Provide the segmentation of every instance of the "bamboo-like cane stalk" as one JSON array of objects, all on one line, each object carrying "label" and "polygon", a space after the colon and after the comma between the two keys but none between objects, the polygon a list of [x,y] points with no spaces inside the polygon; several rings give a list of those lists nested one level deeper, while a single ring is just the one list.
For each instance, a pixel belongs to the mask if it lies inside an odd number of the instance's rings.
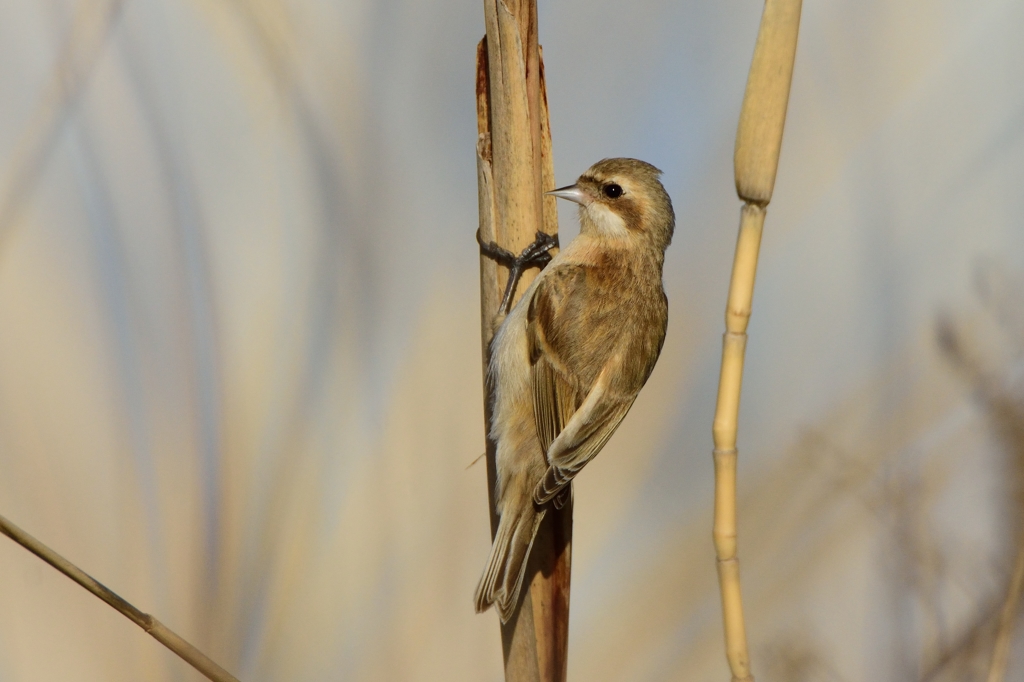
[{"label": "bamboo-like cane stalk", "polygon": [[[478,180],[481,237],[517,254],[533,241],[538,230],[557,235],[557,211],[554,198],[544,197],[541,191],[555,187],[541,53],[537,43],[536,0],[485,0],[486,35],[477,52]],[[528,589],[512,619],[501,627],[506,682],[564,682],[567,668],[568,620],[571,554],[572,503],[559,510],[549,510],[538,532],[527,567]],[[486,375],[491,340],[500,320],[498,309],[509,271],[481,256],[481,313],[484,371]],[[497,526],[494,502],[495,471],[495,446],[488,438],[486,454],[492,538]],[[491,396],[485,379],[485,425],[490,423]],[[517,290],[517,298],[529,285],[536,273],[527,271]]]},{"label": "bamboo-like cane stalk", "polygon": [[734,162],[737,194],[744,201],[726,309],[721,372],[713,427],[715,476],[714,537],[722,603],[726,653],[734,682],[752,682],[743,612],[737,549],[736,481],[737,461],[737,430],[743,366],[761,236],[767,207],[773,193],[789,96],[801,11],[801,0],[766,0],[738,126]]},{"label": "bamboo-like cane stalk", "polygon": [[213,682],[238,682],[238,680],[191,644],[165,626],[152,616],[142,612],[90,576],[56,552],[5,518],[0,515],[0,531],[125,616]]}]

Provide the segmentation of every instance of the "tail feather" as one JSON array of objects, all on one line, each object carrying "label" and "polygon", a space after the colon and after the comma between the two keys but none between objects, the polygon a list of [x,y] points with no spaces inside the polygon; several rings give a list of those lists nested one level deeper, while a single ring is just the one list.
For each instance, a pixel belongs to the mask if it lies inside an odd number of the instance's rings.
[{"label": "tail feather", "polygon": [[486,567],[477,588],[475,599],[476,611],[480,613],[495,605],[502,623],[508,622],[518,604],[528,558],[539,526],[545,514],[544,510],[537,510],[528,502],[523,509],[509,509],[502,515]]}]

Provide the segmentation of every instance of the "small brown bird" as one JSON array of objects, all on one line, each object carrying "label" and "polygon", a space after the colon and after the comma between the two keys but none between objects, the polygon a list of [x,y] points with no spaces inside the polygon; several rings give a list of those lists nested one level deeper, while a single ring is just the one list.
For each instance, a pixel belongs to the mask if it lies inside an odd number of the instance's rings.
[{"label": "small brown bird", "polygon": [[502,622],[507,622],[516,609],[533,540],[549,505],[560,508],[571,494],[571,480],[604,446],[627,413],[655,365],[665,337],[668,310],[662,282],[664,254],[674,232],[674,214],[669,196],[659,180],[660,170],[636,159],[616,158],[597,162],[572,185],[548,193],[580,204],[580,235],[549,262],[501,325],[493,341],[488,377],[495,389],[490,434],[496,444],[496,506],[500,521],[488,561],[475,595],[476,610],[481,613],[495,603]]}]

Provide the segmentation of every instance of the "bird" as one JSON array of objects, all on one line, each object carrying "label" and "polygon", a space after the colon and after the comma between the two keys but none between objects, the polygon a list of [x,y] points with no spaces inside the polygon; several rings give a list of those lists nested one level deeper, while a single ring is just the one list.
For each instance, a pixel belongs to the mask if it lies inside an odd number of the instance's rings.
[{"label": "bird", "polygon": [[[675,220],[670,198],[660,181],[661,171],[642,160],[610,157],[593,165],[572,184],[546,193],[578,204],[580,233],[545,266],[499,325],[490,348],[487,378],[493,398],[488,434],[496,444],[496,479],[494,497],[499,522],[487,563],[474,595],[478,614],[494,605],[503,624],[509,622],[518,604],[528,559],[539,525],[550,508],[561,508],[572,494],[572,479],[603,448],[623,420],[652,371],[661,352],[667,328],[668,304],[663,285],[664,254],[673,236]],[[536,242],[523,253],[536,257]]]}]

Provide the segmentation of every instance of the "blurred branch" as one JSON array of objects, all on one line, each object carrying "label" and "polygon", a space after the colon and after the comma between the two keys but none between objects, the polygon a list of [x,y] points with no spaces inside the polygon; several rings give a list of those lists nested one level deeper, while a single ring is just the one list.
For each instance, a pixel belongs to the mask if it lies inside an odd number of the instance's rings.
[{"label": "blurred branch", "polygon": [[746,638],[737,551],[736,492],[738,412],[745,351],[760,242],[767,206],[771,199],[776,176],[794,63],[802,0],[766,0],[738,125],[734,162],[737,193],[744,202],[728,297],[719,388],[713,425],[715,474],[714,537],[721,594],[726,653],[734,682],[752,682]]},{"label": "blurred branch", "polygon": [[790,682],[846,682],[845,678],[832,666],[813,643],[813,636],[808,632],[796,632],[766,649],[765,656],[770,678]]},{"label": "blurred branch", "polygon": [[126,0],[84,0],[78,6],[69,35],[66,39],[49,81],[25,131],[20,136],[8,169],[0,181],[0,250],[25,201],[32,192],[63,126],[74,109],[95,66],[99,56],[120,16]]},{"label": "blurred branch", "polygon": [[945,646],[934,660],[924,667],[924,672],[920,678],[921,682],[932,682],[938,679],[941,674],[956,662],[972,657],[988,638],[991,624],[995,616],[996,608],[989,607],[981,611],[976,619],[967,627],[963,631],[958,638]]},{"label": "blurred branch", "polygon": [[[554,187],[550,136],[542,60],[537,39],[537,9],[535,0],[485,0],[486,38],[478,45],[476,93],[479,137],[477,155],[481,239],[517,253],[533,241],[538,230],[557,235],[557,212],[554,198],[542,196],[542,190]],[[536,535],[525,573],[529,588],[510,621],[501,627],[507,682],[560,682],[566,679],[571,551],[572,501],[559,510],[549,510]],[[491,339],[500,321],[499,305],[509,271],[483,256],[481,262],[481,314],[484,372],[486,378]],[[494,442],[488,439],[486,453],[492,537],[497,527],[494,496],[496,475]],[[485,424],[489,425],[492,395],[485,379]],[[519,284],[518,293],[526,290],[535,274],[528,271]]]},{"label": "blurred branch", "polygon": [[999,626],[987,682],[1002,682],[1005,676],[1014,626],[1024,580],[1024,541],[1019,547],[1010,586],[1001,612]]},{"label": "blurred branch", "polygon": [[[1024,583],[1024,529],[1019,521],[1024,507],[1024,409],[1003,372],[989,365],[975,346],[976,339],[962,330],[968,326],[957,323],[950,315],[941,315],[937,321],[936,330],[938,345],[947,358],[973,388],[1006,452],[1005,477],[1011,487],[1010,498],[1006,506],[1006,517],[1011,525],[1006,536],[1017,538],[1016,554],[996,628],[987,678],[987,682],[1001,682],[1005,679],[1015,625]],[[990,267],[979,270],[979,292],[1004,328],[1004,332],[1017,344],[1020,316],[1020,306],[1015,290],[1003,291],[1006,275]]]},{"label": "blurred branch", "polygon": [[238,682],[237,679],[188,642],[169,629],[152,616],[140,611],[57,553],[12,523],[4,517],[0,515],[0,531],[71,579],[129,619],[213,682]]}]

